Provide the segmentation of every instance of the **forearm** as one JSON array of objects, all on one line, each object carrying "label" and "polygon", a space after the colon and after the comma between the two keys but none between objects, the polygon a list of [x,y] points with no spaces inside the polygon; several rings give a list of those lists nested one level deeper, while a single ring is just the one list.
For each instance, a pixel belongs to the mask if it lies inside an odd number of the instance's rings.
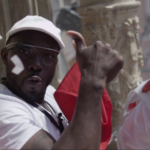
[{"label": "forearm", "polygon": [[[96,87],[94,86],[96,85],[90,84],[88,81],[87,83],[85,78],[82,78],[81,80],[79,94],[76,107],[75,113],[72,124],[75,133],[79,133],[78,137],[80,142],[80,140],[85,140],[84,141],[85,143],[88,147],[86,148],[89,148],[94,149],[99,148],[101,139],[101,99],[103,90],[102,86]],[[76,125],[77,123],[79,127],[77,128],[76,129]],[[82,129],[82,134],[81,132]],[[81,135],[82,137],[80,137]],[[83,139],[82,138],[83,137]]]},{"label": "forearm", "polygon": [[82,77],[81,79],[79,93],[77,101],[76,108],[73,119],[69,126],[63,134],[59,140],[54,146],[53,148],[56,149],[62,148],[69,149],[98,149],[100,145],[101,137],[101,99],[103,90],[103,86],[100,85],[99,87],[95,86],[94,85],[90,80],[85,77]]}]

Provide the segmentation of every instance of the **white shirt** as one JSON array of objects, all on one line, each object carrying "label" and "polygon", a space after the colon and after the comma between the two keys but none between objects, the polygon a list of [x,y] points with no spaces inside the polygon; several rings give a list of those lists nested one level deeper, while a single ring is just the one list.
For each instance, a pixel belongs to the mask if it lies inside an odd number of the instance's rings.
[{"label": "white shirt", "polygon": [[[40,111],[36,108],[32,106],[21,100],[9,90],[8,89],[7,87],[2,84],[0,84],[0,149],[21,149],[28,140],[35,134],[40,130],[42,129],[48,132],[56,141],[59,139],[60,135],[60,131],[52,124],[47,116]],[[56,91],[55,90],[52,86],[48,86],[45,96],[45,100],[52,105],[55,110],[59,113],[61,111],[55,100],[52,94]],[[58,121],[57,117],[51,114],[56,121],[58,122]],[[65,129],[67,125],[63,122]]]},{"label": "white shirt", "polygon": [[150,91],[146,92],[142,92],[143,87],[147,84],[150,80],[148,80],[144,82],[134,90],[129,93],[126,103],[125,111],[124,112],[120,126],[118,131],[117,140],[118,149],[120,150],[125,149],[123,150],[131,149],[129,150],[134,149],[136,150],[141,149],[150,149]]}]

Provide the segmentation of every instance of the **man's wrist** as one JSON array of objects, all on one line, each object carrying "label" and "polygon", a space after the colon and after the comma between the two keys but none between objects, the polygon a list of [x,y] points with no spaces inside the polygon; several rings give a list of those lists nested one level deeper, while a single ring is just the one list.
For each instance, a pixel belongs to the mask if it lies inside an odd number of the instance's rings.
[{"label": "man's wrist", "polygon": [[103,90],[106,86],[106,79],[105,78],[103,79],[104,78],[99,79],[95,77],[88,77],[90,76],[86,77],[88,76],[84,77],[86,76],[81,76],[81,80],[80,84],[84,85],[88,87],[90,86],[91,88],[96,89],[102,89]]},{"label": "man's wrist", "polygon": [[104,89],[106,86],[106,76],[103,76],[99,77],[101,76],[97,77],[96,75],[91,75],[87,73],[82,73],[81,76],[81,80],[80,84],[85,84],[86,86],[90,86],[91,88],[98,89]]}]

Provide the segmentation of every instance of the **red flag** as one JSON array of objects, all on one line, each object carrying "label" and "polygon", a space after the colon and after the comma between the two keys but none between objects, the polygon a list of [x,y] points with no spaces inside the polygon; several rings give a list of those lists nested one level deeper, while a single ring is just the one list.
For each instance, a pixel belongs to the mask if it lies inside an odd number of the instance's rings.
[{"label": "red flag", "polygon": [[[65,77],[59,86],[54,94],[54,96],[58,104],[65,116],[68,120],[70,122],[73,116],[76,104],[76,102],[78,95],[79,86],[80,84],[81,74],[79,70],[78,65],[76,62],[75,64],[70,70]],[[105,89],[102,96],[102,135],[101,139],[100,148],[101,150],[105,150],[108,145],[109,142],[111,137],[112,129],[111,119],[112,113],[112,106],[111,101],[107,92],[106,89]]]}]

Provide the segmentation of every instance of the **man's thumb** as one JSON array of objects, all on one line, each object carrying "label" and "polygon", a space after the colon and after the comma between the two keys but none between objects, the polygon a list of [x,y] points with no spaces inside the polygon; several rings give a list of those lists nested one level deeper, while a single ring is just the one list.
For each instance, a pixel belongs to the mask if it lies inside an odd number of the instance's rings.
[{"label": "man's thumb", "polygon": [[79,32],[73,31],[69,30],[71,31],[67,31],[67,35],[71,37],[74,41],[76,43],[74,43],[76,46],[76,51],[79,52],[84,48],[87,47],[85,41],[83,37]]}]

